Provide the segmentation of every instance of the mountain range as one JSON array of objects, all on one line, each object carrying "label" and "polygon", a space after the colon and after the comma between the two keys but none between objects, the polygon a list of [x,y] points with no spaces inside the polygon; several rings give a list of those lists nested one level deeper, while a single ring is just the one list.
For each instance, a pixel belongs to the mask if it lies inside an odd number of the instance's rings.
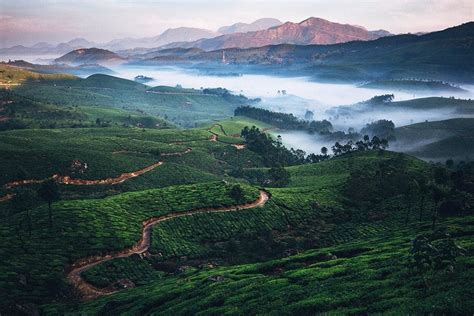
[{"label": "mountain range", "polygon": [[157,36],[152,37],[115,39],[106,43],[100,43],[92,42],[82,38],[77,38],[57,45],[41,42],[29,47],[20,45],[0,49],[0,55],[23,55],[64,54],[76,49],[93,47],[115,51],[121,51],[126,54],[146,53],[149,49],[182,47],[187,48],[194,47],[206,50],[212,50],[233,47],[245,48],[285,43],[302,45],[315,44],[331,44],[357,40],[369,40],[391,35],[388,31],[380,30],[371,32],[362,27],[331,22],[320,18],[310,18],[299,23],[288,22],[284,23],[276,19],[268,18],[263,18],[250,23],[238,23],[228,26],[224,26],[215,31],[197,28],[183,27],[169,29]]},{"label": "mountain range", "polygon": [[[201,62],[207,64],[223,65],[222,69],[231,69],[233,65],[237,65],[236,69],[241,69],[242,64],[255,67],[271,66],[272,71],[296,72],[300,75],[316,77],[320,80],[333,80],[352,81],[406,78],[421,78],[454,82],[474,83],[474,49],[474,22],[470,22],[444,30],[420,35],[409,34],[389,36],[368,41],[357,41],[328,45],[300,45],[290,44],[270,45],[246,49],[236,48],[230,48],[211,51],[205,51],[194,48],[180,48],[157,50],[137,57],[146,62]],[[225,50],[225,64],[222,59]]]},{"label": "mountain range", "polygon": [[362,27],[331,22],[320,18],[311,17],[299,23],[288,22],[274,27],[258,31],[242,33],[234,33],[207,39],[202,39],[192,42],[179,42],[166,45],[162,48],[176,48],[174,47],[189,48],[193,47],[209,51],[226,48],[244,48],[259,47],[268,45],[287,44],[305,45],[316,44],[331,44],[342,43],[350,41],[364,41],[376,39],[380,37],[380,31],[371,32]]}]

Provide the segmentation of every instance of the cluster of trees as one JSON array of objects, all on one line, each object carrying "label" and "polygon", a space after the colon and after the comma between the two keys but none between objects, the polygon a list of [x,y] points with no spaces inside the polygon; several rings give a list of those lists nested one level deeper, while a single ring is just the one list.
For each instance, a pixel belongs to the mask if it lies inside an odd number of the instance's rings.
[{"label": "cluster of trees", "polygon": [[284,166],[305,163],[305,152],[301,150],[288,149],[282,145],[281,138],[280,136],[275,140],[270,136],[264,132],[260,131],[260,129],[254,126],[250,128],[246,127],[241,131],[241,135],[244,139],[248,149],[260,155],[263,159],[264,164],[269,167],[276,166]]},{"label": "cluster of trees", "polygon": [[451,171],[442,166],[438,166],[430,171],[411,168],[408,160],[402,153],[395,157],[379,162],[373,170],[357,169],[352,172],[344,188],[344,193],[347,198],[346,202],[351,205],[368,209],[374,209],[382,203],[388,207],[396,208],[404,214],[404,219],[407,224],[413,217],[413,212],[418,211],[417,217],[420,222],[427,217],[431,217],[433,230],[440,217],[459,216],[472,213],[472,205],[474,205],[474,167],[468,163],[462,170]]},{"label": "cluster of trees", "polygon": [[375,96],[368,100],[362,102],[362,103],[371,105],[388,104],[392,102],[394,98],[394,94],[385,94],[383,95],[379,95]]},{"label": "cluster of trees", "polygon": [[[387,139],[381,139],[377,136],[373,136],[371,140],[368,135],[364,135],[363,139],[358,141],[354,142],[350,140],[345,144],[341,144],[337,141],[334,146],[331,147],[334,156],[338,156],[352,152],[360,151],[375,150],[384,150],[389,147],[389,143]],[[323,147],[323,148],[327,153],[327,149]]]},{"label": "cluster of trees", "polygon": [[380,138],[385,139],[391,141],[395,140],[395,125],[391,120],[387,120],[383,119],[384,120],[379,120],[366,125],[365,127],[361,129],[360,133],[363,135],[376,136]]},{"label": "cluster of trees", "polygon": [[307,120],[300,120],[292,114],[282,113],[249,106],[241,106],[234,110],[234,115],[239,116],[244,116],[258,120],[282,129],[291,130],[303,130],[311,133],[328,134],[332,132],[333,128],[332,124],[326,120],[321,121]]},{"label": "cluster of trees", "polygon": [[250,99],[241,94],[237,95],[233,94],[228,90],[224,88],[218,87],[220,88],[206,88],[202,90],[203,94],[214,95],[219,96],[232,103],[238,103],[243,104],[248,103],[252,103],[260,101],[260,99]]}]

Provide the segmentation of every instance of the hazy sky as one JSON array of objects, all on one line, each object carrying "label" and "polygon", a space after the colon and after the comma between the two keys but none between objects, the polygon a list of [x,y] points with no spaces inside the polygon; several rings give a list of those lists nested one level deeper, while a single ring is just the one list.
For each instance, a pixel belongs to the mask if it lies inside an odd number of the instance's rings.
[{"label": "hazy sky", "polygon": [[31,44],[41,41],[56,43],[78,37],[83,37],[89,40],[105,42],[115,38],[154,36],[171,27],[188,26],[215,30],[219,27],[237,22],[249,22],[264,17],[273,17],[285,21],[298,22],[312,16],[324,18],[336,22],[360,25],[370,29],[385,29],[394,33],[428,31],[437,30],[474,20],[473,13],[474,1],[469,0],[323,0],[191,0],[59,0],[0,0],[0,46],[9,46],[19,44]]}]

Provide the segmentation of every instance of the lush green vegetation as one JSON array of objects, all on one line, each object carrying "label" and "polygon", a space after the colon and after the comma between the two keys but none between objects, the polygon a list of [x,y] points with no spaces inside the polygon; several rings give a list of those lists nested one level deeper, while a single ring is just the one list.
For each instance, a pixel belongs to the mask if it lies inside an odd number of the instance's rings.
[{"label": "lush green vegetation", "polygon": [[[91,76],[86,79],[24,80],[19,87],[3,92],[0,113],[25,125],[0,131],[0,314],[121,314],[221,314],[410,313],[471,314],[474,309],[471,301],[473,280],[474,184],[474,164],[449,162],[446,166],[429,164],[410,156],[386,151],[387,142],[375,136],[344,144],[336,143],[330,158],[327,147],[320,155],[306,156],[302,150],[286,150],[279,138],[273,139],[264,131],[294,121],[294,117],[242,108],[271,118],[267,123],[244,117],[235,117],[192,129],[175,129],[164,120],[136,110],[148,105],[151,115],[168,111],[185,112],[176,104],[201,100],[202,104],[178,118],[193,117],[193,122],[210,119],[208,111],[214,106],[221,115],[245,102],[245,97],[231,95],[224,89],[195,90],[165,87],[149,88],[141,84],[108,76]],[[85,281],[99,288],[115,289],[119,292],[87,302],[80,302],[80,293],[65,278],[76,260],[126,250],[141,239],[143,220],[178,213],[197,209],[202,212],[161,221],[151,227],[149,246],[145,252],[100,263],[81,272]],[[443,132],[455,126],[452,137],[468,135],[472,124],[468,119],[422,125],[396,131],[389,120],[366,125],[367,134],[399,135],[437,129]],[[244,208],[241,204],[255,202],[263,187],[270,199],[258,207]],[[209,213],[202,210],[235,206],[232,212]],[[371,100],[376,103],[391,103],[390,95]],[[82,120],[83,125],[71,126]]]},{"label": "lush green vegetation", "polygon": [[290,130],[303,130],[312,133],[327,134],[333,131],[332,124],[326,120],[321,121],[307,120],[309,121],[300,120],[292,114],[290,114],[275,112],[264,109],[247,106],[241,106],[234,111],[235,116],[246,116],[261,121],[279,128]]},{"label": "lush green vegetation", "polygon": [[[2,64],[0,70],[0,82],[5,82],[25,103],[34,101],[35,105],[41,104],[45,107],[54,107],[49,111],[35,110],[33,106],[27,106],[30,112],[42,113],[44,119],[49,119],[51,125],[61,114],[66,122],[62,125],[89,126],[98,118],[102,120],[101,115],[92,119],[84,108],[95,108],[116,109],[121,111],[126,110],[125,118],[138,111],[143,116],[158,116],[184,127],[190,127],[231,116],[235,108],[240,105],[253,102],[243,96],[237,96],[230,94],[226,89],[222,94],[220,89],[195,90],[179,88],[163,87],[150,88],[140,83],[111,76],[98,74],[83,79],[69,75],[51,75],[41,74]],[[106,117],[104,121],[108,124],[122,123],[121,120],[114,120]],[[24,119],[31,120],[35,118],[27,115],[23,115]],[[139,121],[143,125],[149,127],[151,125]],[[6,101],[11,101],[7,97]],[[144,117],[141,121],[146,121]]]},{"label": "lush green vegetation", "polygon": [[[453,272],[443,271],[424,276],[417,272],[411,251],[413,238],[418,235],[430,235],[430,225],[416,224],[382,234],[337,246],[304,252],[287,258],[260,263],[216,268],[191,269],[177,275],[155,278],[156,282],[134,289],[127,290],[109,297],[105,297],[73,308],[89,314],[98,314],[102,312],[142,314],[146,313],[177,314],[211,313],[224,314],[282,313],[287,314],[341,313],[346,314],[385,313],[406,313],[421,314],[425,313],[470,314],[474,308],[471,298],[473,294],[471,284],[474,280],[472,272],[474,246],[472,240],[474,229],[472,216],[447,220],[442,224],[467,254],[458,258]],[[43,311],[52,313],[65,310],[56,306],[49,306]]]}]

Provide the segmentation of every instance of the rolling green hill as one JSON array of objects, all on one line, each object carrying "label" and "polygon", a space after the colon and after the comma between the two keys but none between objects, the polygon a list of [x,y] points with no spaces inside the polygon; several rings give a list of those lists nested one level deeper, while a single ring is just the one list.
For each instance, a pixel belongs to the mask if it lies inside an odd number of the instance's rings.
[{"label": "rolling green hill", "polygon": [[395,129],[395,136],[398,142],[405,151],[418,157],[440,161],[444,161],[450,159],[470,161],[474,156],[474,118],[460,118],[441,121],[426,122],[400,127]]},{"label": "rolling green hill", "polygon": [[[167,125],[163,120],[170,121],[178,126],[191,127],[208,123],[215,119],[220,119],[232,116],[234,109],[240,105],[252,102],[245,97],[204,93],[190,89],[163,87],[150,88],[140,83],[107,75],[96,74],[83,79],[68,75],[49,75],[36,73],[5,65],[1,65],[6,72],[0,73],[0,80],[8,81],[11,87],[10,92],[2,91],[4,102],[15,101],[10,98],[11,93],[23,102],[24,115],[19,117],[13,117],[9,113],[2,120],[1,125],[8,125],[2,129],[19,128],[23,125],[37,127],[48,126],[47,121],[32,123],[36,118],[40,121],[49,116],[50,120],[58,121],[62,118],[64,122],[56,122],[58,127],[88,127],[93,126],[97,118],[107,126],[118,124],[137,125],[148,127],[157,126],[162,127]],[[34,106],[28,107],[25,103],[34,103],[43,108],[39,110]],[[21,121],[4,122],[7,118]],[[6,107],[16,108],[16,105],[7,105]],[[136,118],[127,120],[127,116],[133,116]],[[42,113],[43,118],[38,118],[38,113]],[[102,114],[95,117],[91,113]],[[113,109],[118,110],[112,115]]]}]

